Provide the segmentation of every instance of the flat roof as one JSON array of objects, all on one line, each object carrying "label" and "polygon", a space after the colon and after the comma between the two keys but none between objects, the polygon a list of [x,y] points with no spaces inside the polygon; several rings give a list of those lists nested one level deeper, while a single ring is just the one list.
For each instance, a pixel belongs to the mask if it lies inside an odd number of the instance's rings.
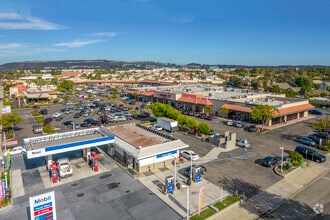
[{"label": "flat roof", "polygon": [[24,139],[24,145],[27,150],[27,155],[28,159],[38,157],[50,155],[67,152],[75,150],[82,149],[95,146],[99,146],[115,142],[115,136],[107,130],[101,127],[95,127],[97,128],[92,128],[61,133],[54,134]]},{"label": "flat roof", "polygon": [[108,130],[116,136],[120,138],[130,144],[136,147],[141,148],[160,144],[165,143],[170,141],[172,141],[168,139],[155,133],[153,133],[144,128],[138,126],[134,123],[131,123],[127,124],[121,124],[110,126],[109,125]]}]

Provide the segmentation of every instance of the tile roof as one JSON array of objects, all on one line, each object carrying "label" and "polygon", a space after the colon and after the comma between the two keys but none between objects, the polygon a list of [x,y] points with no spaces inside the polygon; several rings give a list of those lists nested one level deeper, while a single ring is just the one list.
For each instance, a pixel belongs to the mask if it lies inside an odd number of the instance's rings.
[{"label": "tile roof", "polygon": [[274,112],[273,116],[280,116],[296,113],[303,111],[305,111],[310,110],[316,108],[313,105],[309,104],[304,104],[302,105],[294,106],[286,108],[279,109],[279,112]]},{"label": "tile roof", "polygon": [[136,93],[139,95],[145,96],[149,96],[149,97],[154,95],[155,91],[156,90],[141,91],[129,90],[125,90],[124,92],[129,94]]},{"label": "tile roof", "polygon": [[77,77],[79,74],[79,72],[75,71],[70,71],[66,72],[62,72],[60,76],[63,77]]},{"label": "tile roof", "polygon": [[208,106],[213,105],[211,101],[203,96],[204,95],[198,94],[191,94],[183,93],[179,99],[176,101],[190,103],[195,104],[204,105]]},{"label": "tile roof", "polygon": [[[278,112],[276,111],[272,114],[277,117],[280,116],[296,113],[303,111],[305,111],[316,108],[312,105],[310,104],[305,104],[301,105],[284,108],[280,108]],[[225,104],[221,107],[224,108],[226,108],[231,110],[244,112],[251,113],[252,111],[253,110],[249,107],[242,106],[238,105],[229,104]]]},{"label": "tile roof", "polygon": [[252,112],[252,109],[249,107],[237,105],[231,104],[226,104],[222,105],[222,108],[225,108],[231,110],[250,113]]}]

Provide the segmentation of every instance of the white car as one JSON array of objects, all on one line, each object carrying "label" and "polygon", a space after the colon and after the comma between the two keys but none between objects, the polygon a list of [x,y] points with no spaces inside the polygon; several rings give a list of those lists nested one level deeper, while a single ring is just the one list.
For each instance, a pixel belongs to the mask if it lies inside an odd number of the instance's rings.
[{"label": "white car", "polygon": [[185,159],[192,160],[198,160],[199,158],[198,153],[197,155],[194,151],[190,150],[183,150],[182,149],[181,154]]},{"label": "white car", "polygon": [[246,138],[244,139],[237,138],[236,141],[236,145],[241,146],[239,147],[249,148],[250,147],[250,143],[248,143],[248,140]]},{"label": "white car", "polygon": [[233,126],[234,124],[233,120],[229,120],[225,123],[229,126]]},{"label": "white car", "polygon": [[[21,146],[17,146],[19,147],[15,147],[9,150],[10,154],[11,155],[22,154],[26,153],[26,149]],[[7,154],[8,151],[4,153],[4,155],[8,155]]]},{"label": "white car", "polygon": [[59,112],[55,112],[52,116],[52,118],[56,118],[61,116],[63,115]]},{"label": "white car", "polygon": [[59,172],[59,176],[62,178],[69,177],[67,176],[72,176],[73,174],[73,169],[70,163],[68,158],[62,158],[57,161],[57,167]]},{"label": "white car", "polygon": [[241,128],[243,127],[243,122],[241,121],[237,121],[235,125],[236,127]]}]

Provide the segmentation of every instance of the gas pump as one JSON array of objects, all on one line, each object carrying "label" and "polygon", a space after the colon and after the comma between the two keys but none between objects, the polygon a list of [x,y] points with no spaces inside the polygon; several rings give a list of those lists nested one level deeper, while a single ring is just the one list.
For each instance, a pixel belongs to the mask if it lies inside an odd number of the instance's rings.
[{"label": "gas pump", "polygon": [[98,170],[98,156],[96,152],[94,150],[92,153],[93,162],[93,166],[92,164],[93,168],[92,168],[96,173]]},{"label": "gas pump", "polygon": [[201,178],[201,174],[200,167],[195,167],[194,169],[193,167],[192,174],[192,180],[197,183],[200,182]]},{"label": "gas pump", "polygon": [[165,179],[165,193],[166,195],[171,194],[175,193],[174,192],[175,185],[174,181],[174,177],[172,176],[167,176]]},{"label": "gas pump", "polygon": [[57,183],[58,179],[58,175],[56,163],[55,161],[52,161],[52,165],[51,169],[52,175],[52,181],[53,183]]}]

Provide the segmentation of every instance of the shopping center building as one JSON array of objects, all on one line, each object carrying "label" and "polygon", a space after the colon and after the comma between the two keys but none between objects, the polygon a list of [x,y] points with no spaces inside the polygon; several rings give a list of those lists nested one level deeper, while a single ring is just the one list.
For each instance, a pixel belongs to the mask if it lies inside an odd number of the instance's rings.
[{"label": "shopping center building", "polygon": [[[181,111],[190,112],[199,112],[204,113],[207,106],[212,106],[212,115],[236,120],[240,120],[253,123],[256,122],[251,119],[250,115],[253,106],[262,105],[269,105],[276,109],[273,115],[273,119],[266,123],[270,126],[280,123],[285,123],[292,120],[298,120],[308,116],[308,111],[314,108],[307,99],[297,98],[288,98],[281,94],[277,94],[254,91],[250,91],[246,89],[229,88],[218,86],[207,87],[207,86],[190,86],[185,85],[184,87],[176,86],[152,88],[137,88],[125,91],[128,94],[137,93],[139,101],[159,102],[169,104]],[[222,113],[221,108],[227,109],[229,113]]]},{"label": "shopping center building", "polygon": [[138,172],[147,172],[156,169],[160,169],[172,166],[174,160],[178,158],[180,150],[189,147],[187,144],[167,133],[158,131],[139,124],[130,123],[128,124],[120,124],[107,127],[108,130],[116,136],[114,143],[112,143],[108,149],[108,153],[126,166]]}]

